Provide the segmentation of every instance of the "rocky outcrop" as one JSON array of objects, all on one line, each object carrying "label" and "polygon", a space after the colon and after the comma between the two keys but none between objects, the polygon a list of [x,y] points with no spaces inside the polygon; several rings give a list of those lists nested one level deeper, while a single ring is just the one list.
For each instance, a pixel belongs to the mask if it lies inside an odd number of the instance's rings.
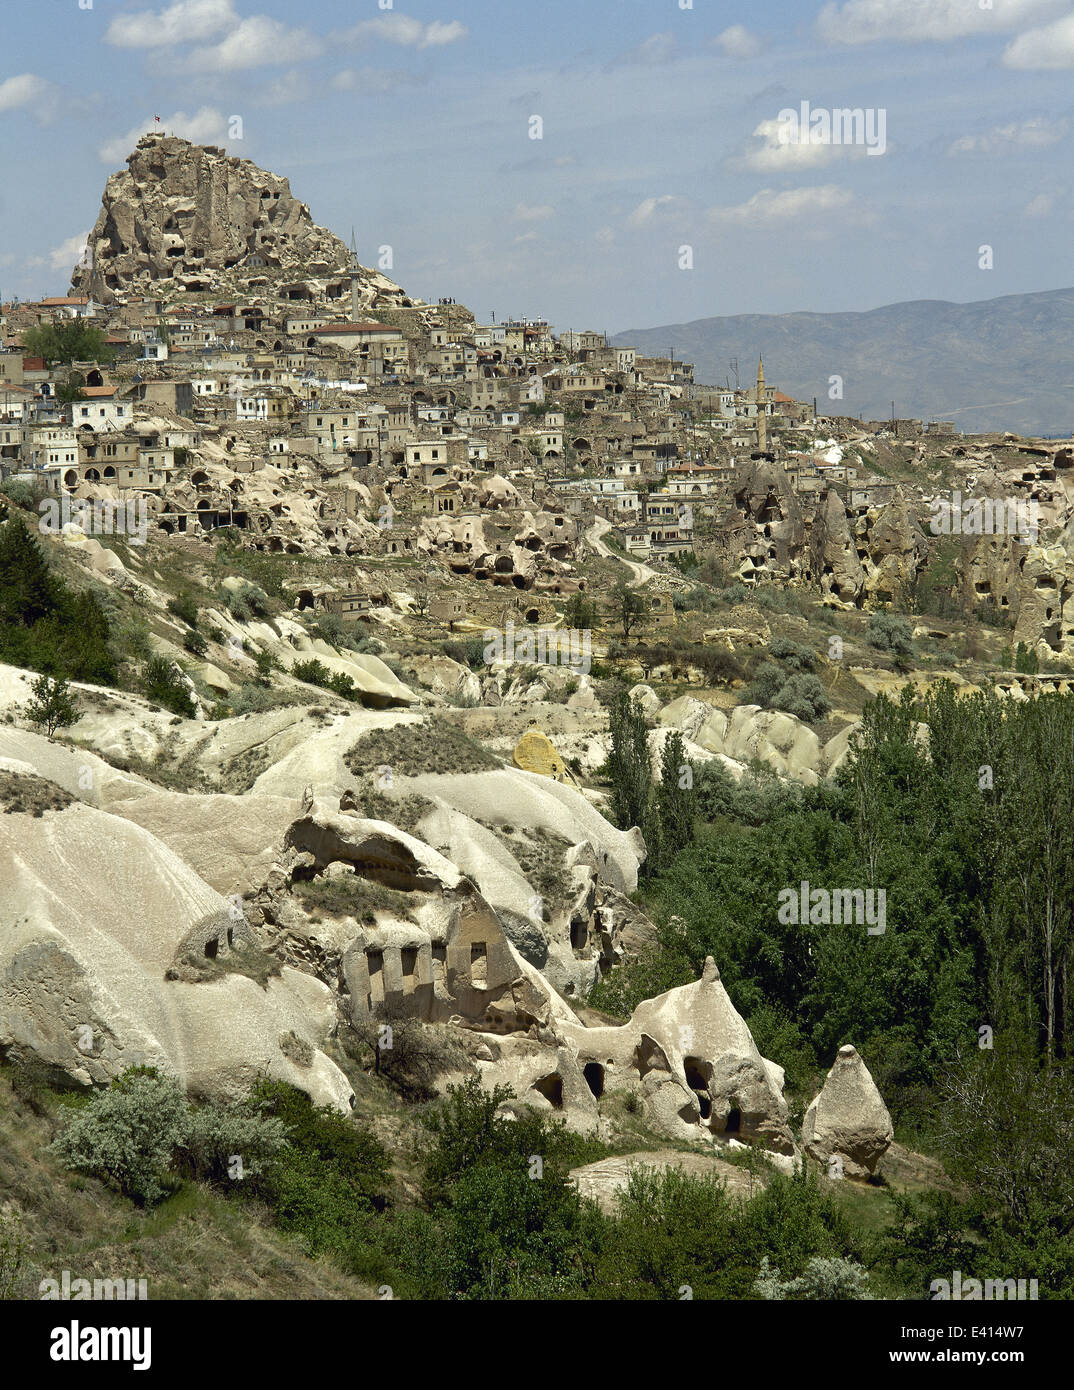
[{"label": "rocky outcrop", "polygon": [[[315,1101],[346,1109],[353,1093],[344,1075],[320,1049],[336,1025],[332,991],[305,973],[277,966],[262,985],[249,976],[258,954],[241,912],[209,886],[151,833],[132,823],[78,802],[62,810],[0,815],[0,1050],[29,1053],[83,1084],[106,1082],[139,1061],[168,1070],[195,1093],[238,1097],[266,1073],[305,1089]],[[305,1043],[311,1060],[301,1067],[281,1047],[279,1039],[293,1033]],[[196,952],[203,971],[193,984],[186,961]]]},{"label": "rocky outcrop", "polygon": [[869,1071],[853,1046],[847,1044],[841,1048],[820,1092],[810,1105],[803,1120],[802,1143],[807,1153],[847,1177],[865,1178],[873,1174],[879,1161],[894,1138],[891,1118]]},{"label": "rocky outcrop", "polygon": [[845,606],[855,605],[864,590],[865,576],[842,499],[835,490],[830,490],[818,508],[810,533],[810,576],[830,601]]},{"label": "rocky outcrop", "polygon": [[[313,222],[308,206],[293,197],[288,180],[259,168],[249,160],[232,157],[218,147],[195,145],[180,137],[151,133],[143,137],[127,160],[128,169],[113,174],[106,183],[101,210],[88,242],[89,256],[73,273],[72,288],[105,304],[158,283],[194,292],[216,290],[252,277],[302,278],[347,275],[349,255],[343,241]],[[401,301],[405,292],[374,271],[359,271],[363,303]]]},{"label": "rocky outcrop", "polygon": [[651,1124],[670,1137],[751,1140],[777,1153],[791,1155],[795,1149],[781,1092],[782,1072],[762,1058],[747,1025],[735,1009],[722,984],[718,969],[711,957],[706,960],[701,979],[639,1004],[627,1025],[592,1028],[564,1023],[563,1030],[596,1095],[613,1088],[631,1090],[640,1095]]}]

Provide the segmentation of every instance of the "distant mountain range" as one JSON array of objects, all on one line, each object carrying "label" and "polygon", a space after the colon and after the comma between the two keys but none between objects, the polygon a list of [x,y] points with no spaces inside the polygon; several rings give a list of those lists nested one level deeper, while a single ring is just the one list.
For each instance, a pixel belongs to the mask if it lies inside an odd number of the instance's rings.
[{"label": "distant mountain range", "polygon": [[[695,381],[722,385],[735,378],[729,362],[737,357],[742,386],[754,383],[758,356],[763,353],[767,383],[798,399],[817,400],[819,412],[859,416],[867,420],[890,418],[893,400],[897,418],[952,420],[965,432],[1013,431],[1025,435],[1069,436],[1074,430],[1074,288],[960,304],[931,300],[900,303],[865,312],[727,316],[621,333],[611,340],[617,346],[635,346],[647,355],[666,355],[673,347],[676,359],[694,363]],[[843,401],[829,399],[829,380],[836,375],[843,377]]]}]

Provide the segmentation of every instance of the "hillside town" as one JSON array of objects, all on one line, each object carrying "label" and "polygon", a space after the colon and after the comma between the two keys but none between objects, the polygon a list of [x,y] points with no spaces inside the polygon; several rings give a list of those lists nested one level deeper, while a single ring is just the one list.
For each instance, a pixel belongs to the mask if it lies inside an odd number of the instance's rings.
[{"label": "hillside town", "polygon": [[[1033,505],[1045,532],[1058,533],[1071,504],[1063,483],[1074,460],[1069,443],[959,434],[948,421],[859,421],[790,398],[765,379],[763,358],[749,383],[697,383],[690,363],[611,346],[603,332],[558,331],[546,321],[508,318],[483,324],[455,301],[418,302],[310,218],[284,181],[218,149],[151,132],[141,139],[125,171],[109,180],[100,216],[68,295],[3,305],[0,330],[0,471],[80,502],[138,503],[150,535],[203,540],[225,527],[258,552],[354,559],[354,569],[318,592],[315,603],[353,615],[374,604],[376,582],[361,570],[366,559],[420,561],[444,619],[488,616],[507,601],[544,621],[548,601],[585,588],[578,559],[612,545],[652,575],[655,592],[675,588],[677,556],[710,554],[743,585],[811,583],[835,604],[889,603],[925,563],[928,514],[944,464],[946,486]],[[50,364],[19,346],[28,329],[74,319],[101,330],[108,360]],[[990,535],[972,559],[964,584],[1008,613],[1017,602],[1016,578]],[[1071,620],[1063,615],[1071,578],[1064,564],[1059,608],[1042,614],[1033,601],[1017,636],[1046,653],[1072,651]],[[218,184],[247,210],[248,225],[202,226],[201,204]]]},{"label": "hillside town", "polygon": [[[1074,954],[1074,441],[960,433],[951,421],[841,415],[837,375],[797,401],[766,371],[766,344],[745,343],[722,383],[697,382],[692,364],[538,318],[476,315],[449,295],[426,303],[393,281],[391,246],[366,256],[315,222],[284,179],[220,149],[153,130],[112,176],[67,293],[0,305],[0,1294],[55,1299],[120,1278],[142,1298],[567,1299],[950,1298],[972,1262],[1001,1299],[1074,1274],[1048,1227],[1021,1267],[1001,1262],[1024,1228],[1002,1166],[1012,1130],[1033,1133],[1054,1174],[1068,1174],[1071,1094],[1049,1068],[1072,1044],[1067,972]],[[1071,1222],[1065,1176],[1040,1221]],[[987,1170],[989,1210],[967,1197]]]}]

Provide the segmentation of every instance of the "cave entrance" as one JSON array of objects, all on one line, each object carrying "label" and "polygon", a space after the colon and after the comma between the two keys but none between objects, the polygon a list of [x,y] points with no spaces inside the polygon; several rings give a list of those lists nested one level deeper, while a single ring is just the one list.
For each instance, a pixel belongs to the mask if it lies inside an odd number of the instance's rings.
[{"label": "cave entrance", "polygon": [[600,1099],[604,1093],[605,1075],[604,1069],[598,1062],[588,1062],[583,1069],[583,1075],[592,1093],[596,1099]]},{"label": "cave entrance", "polygon": [[684,1061],[684,1071],[688,1086],[694,1093],[697,1099],[702,1120],[706,1121],[711,1117],[712,1104],[708,1089],[708,1084],[711,1068],[699,1058],[687,1057]]},{"label": "cave entrance", "polygon": [[554,1109],[561,1110],[563,1106],[563,1085],[561,1076],[557,1073],[553,1073],[534,1082],[534,1088],[550,1102]]}]

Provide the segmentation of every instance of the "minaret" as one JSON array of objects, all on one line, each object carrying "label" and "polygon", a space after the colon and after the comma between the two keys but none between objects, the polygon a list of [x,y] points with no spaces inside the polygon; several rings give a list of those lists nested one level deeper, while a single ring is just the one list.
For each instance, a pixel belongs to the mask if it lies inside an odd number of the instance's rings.
[{"label": "minaret", "polygon": [[360,286],[359,275],[360,267],[354,230],[352,226],[350,265],[351,279],[351,321],[357,323],[360,319],[359,290]]},{"label": "minaret", "polygon": [[756,397],[757,405],[757,434],[759,450],[767,450],[767,418],[765,406],[765,380],[763,364],[763,358],[759,357]]}]

